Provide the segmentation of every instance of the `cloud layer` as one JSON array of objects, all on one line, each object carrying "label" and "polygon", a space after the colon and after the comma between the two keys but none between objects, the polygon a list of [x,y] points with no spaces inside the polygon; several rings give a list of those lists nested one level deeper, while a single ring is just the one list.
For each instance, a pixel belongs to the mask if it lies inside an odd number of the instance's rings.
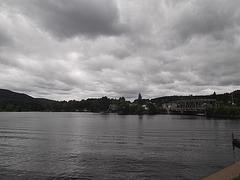
[{"label": "cloud layer", "polygon": [[136,97],[140,91],[145,99],[168,95],[211,94],[215,91],[218,93],[229,92],[239,88],[240,66],[240,2],[233,0],[229,1],[223,0],[216,1],[192,0],[177,1],[171,0],[152,0],[148,1],[126,0],[117,1],[101,0],[50,0],[26,0],[16,1],[12,0],[4,1],[0,2],[0,79],[3,88],[19,91],[37,97],[43,97],[60,100],[81,99],[91,97],[99,97],[106,96],[116,98],[123,96],[131,99]]}]

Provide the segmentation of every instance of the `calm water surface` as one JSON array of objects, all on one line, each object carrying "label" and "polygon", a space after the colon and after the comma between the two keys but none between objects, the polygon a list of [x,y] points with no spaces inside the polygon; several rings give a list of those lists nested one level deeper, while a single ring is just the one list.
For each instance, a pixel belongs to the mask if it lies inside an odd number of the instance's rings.
[{"label": "calm water surface", "polygon": [[240,137],[240,120],[214,120],[203,117],[174,115],[136,116],[121,116],[114,114],[105,115],[88,113],[43,113],[38,112],[22,113],[0,113],[0,179],[116,179],[169,179],[175,180],[200,179],[236,161],[240,160],[240,150],[237,149],[233,152],[231,144],[231,133],[233,132]]}]

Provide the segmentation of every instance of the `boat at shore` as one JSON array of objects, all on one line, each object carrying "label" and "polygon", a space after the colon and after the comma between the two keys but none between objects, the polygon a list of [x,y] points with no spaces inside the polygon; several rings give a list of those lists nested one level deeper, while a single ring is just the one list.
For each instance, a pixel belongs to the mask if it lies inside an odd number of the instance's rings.
[{"label": "boat at shore", "polygon": [[233,151],[235,148],[236,147],[240,148],[240,139],[238,139],[234,138],[234,134],[232,132],[232,141]]}]

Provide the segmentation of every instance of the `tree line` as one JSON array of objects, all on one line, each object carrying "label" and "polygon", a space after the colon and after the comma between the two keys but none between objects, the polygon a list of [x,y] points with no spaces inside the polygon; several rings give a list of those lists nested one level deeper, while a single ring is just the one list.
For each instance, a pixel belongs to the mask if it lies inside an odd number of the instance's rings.
[{"label": "tree line", "polygon": [[139,92],[138,98],[132,102],[128,101],[123,97],[116,99],[105,96],[101,98],[89,98],[85,100],[84,99],[80,101],[75,100],[65,101],[59,101],[49,100],[45,99],[33,98],[27,95],[23,94],[16,93],[8,90],[4,90],[0,89],[0,111],[13,111],[17,112],[26,111],[41,111],[64,112],[102,112],[106,113],[113,112],[121,114],[159,114],[166,113],[166,110],[162,108],[163,104],[178,100],[201,99],[205,99],[209,98],[212,99],[216,99],[217,103],[215,107],[210,107],[206,109],[206,114],[209,116],[240,116],[240,90],[233,91],[232,93],[217,94],[214,92],[213,94],[204,96],[195,96],[191,95],[187,96],[168,96],[152,99],[143,99],[141,94]]},{"label": "tree line", "polygon": [[17,112],[26,111],[40,111],[63,112],[99,112],[108,113],[131,114],[158,114],[167,112],[162,108],[157,106],[147,99],[142,99],[141,96],[136,100],[134,102],[126,101],[124,97],[120,97],[119,99],[114,99],[105,96],[101,98],[91,98],[84,100],[78,101],[74,100],[66,101],[50,101],[46,103],[42,103],[38,101],[16,101],[0,100],[0,111],[8,111],[12,112],[13,111]]}]

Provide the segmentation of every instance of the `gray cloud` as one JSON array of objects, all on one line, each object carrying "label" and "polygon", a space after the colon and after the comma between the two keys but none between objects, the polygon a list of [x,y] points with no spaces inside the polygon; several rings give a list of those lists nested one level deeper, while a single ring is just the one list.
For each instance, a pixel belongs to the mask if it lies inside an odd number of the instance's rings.
[{"label": "gray cloud", "polygon": [[80,0],[82,1],[74,0],[67,0],[69,1],[61,0],[40,0],[42,1],[34,0],[29,0],[15,1],[9,0],[8,4],[18,9],[19,12],[25,14],[35,22],[37,23],[40,28],[44,27],[46,31],[48,31],[57,36],[61,38],[69,38],[80,35],[85,35],[91,37],[102,35],[120,35],[128,31],[128,27],[120,22],[119,11],[117,5],[115,1],[101,0]]},{"label": "gray cloud", "polygon": [[118,1],[98,0],[71,0],[67,1],[59,0],[23,0],[19,1],[9,0],[0,2],[0,75],[1,87],[27,93],[36,97],[43,97],[61,100],[78,99],[107,96],[117,98],[121,95],[134,100],[140,91],[144,98],[150,98],[168,95],[211,94],[215,91],[219,93],[232,91],[240,87],[238,79],[240,66],[239,60],[240,54],[240,15],[239,2],[222,0],[217,2],[197,0],[193,1],[188,0],[180,1],[171,0],[165,1],[153,0],[149,1],[125,0]]},{"label": "gray cloud", "polygon": [[189,3],[182,9],[185,11],[180,12],[179,17],[176,18],[176,24],[173,24],[173,28],[178,32],[183,40],[186,40],[196,35],[204,35],[211,36],[216,39],[230,38],[226,36],[231,36],[233,35],[227,32],[228,30],[234,28],[239,25],[240,19],[239,11],[240,3],[239,1],[235,1],[227,2],[224,0],[219,1],[193,1],[193,3]]},{"label": "gray cloud", "polygon": [[0,48],[3,47],[12,45],[13,41],[12,43],[12,40],[5,31],[0,28]]}]

